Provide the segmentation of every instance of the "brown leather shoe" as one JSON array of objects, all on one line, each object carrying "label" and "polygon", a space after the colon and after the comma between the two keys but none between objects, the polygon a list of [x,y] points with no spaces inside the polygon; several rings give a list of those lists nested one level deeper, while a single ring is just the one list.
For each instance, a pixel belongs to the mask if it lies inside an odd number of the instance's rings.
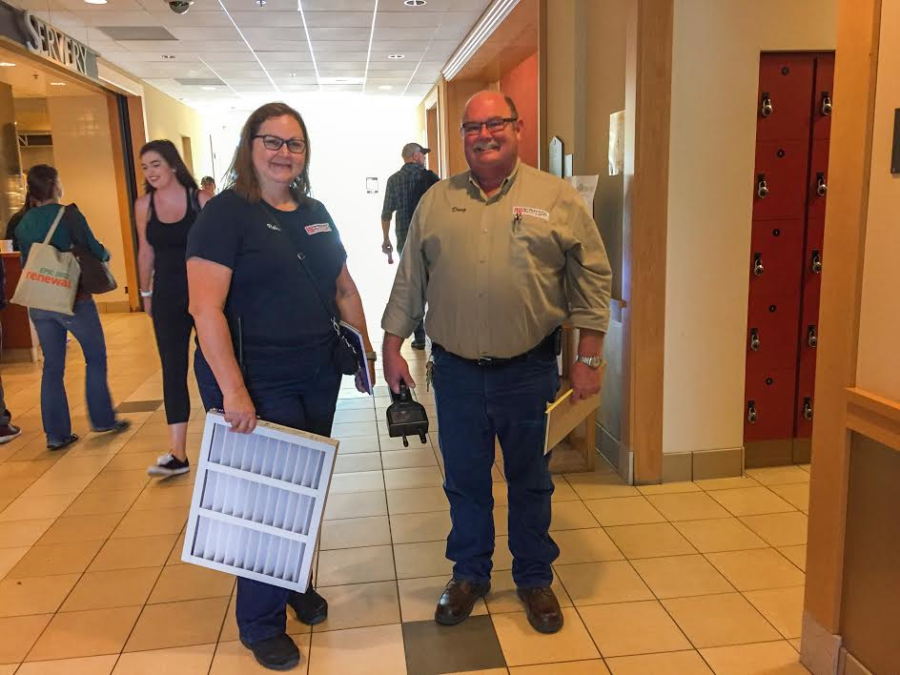
[{"label": "brown leather shoe", "polygon": [[557,599],[551,587],[540,587],[538,588],[517,588],[517,595],[525,605],[528,619],[533,628],[541,633],[556,633],[563,627],[563,615]]},{"label": "brown leather shoe", "polygon": [[479,584],[464,580],[452,579],[447,585],[438,602],[435,613],[435,620],[438,624],[449,626],[459,624],[469,616],[474,607],[475,602],[490,591],[490,582]]}]

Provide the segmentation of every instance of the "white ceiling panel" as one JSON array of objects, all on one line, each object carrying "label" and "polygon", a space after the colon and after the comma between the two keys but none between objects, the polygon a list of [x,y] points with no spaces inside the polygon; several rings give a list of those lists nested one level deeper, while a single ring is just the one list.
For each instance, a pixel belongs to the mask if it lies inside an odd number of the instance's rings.
[{"label": "white ceiling panel", "polygon": [[344,41],[349,40],[368,41],[371,33],[370,28],[356,27],[346,27],[342,28],[328,27],[309,27],[309,32],[314,48],[317,41]]},{"label": "white ceiling panel", "polygon": [[230,11],[231,16],[241,29],[259,27],[290,28],[298,28],[302,29],[303,24],[300,13],[295,10],[289,11],[268,11],[268,6],[260,11]]},{"label": "white ceiling panel", "polygon": [[371,9],[365,12],[309,11],[303,9],[308,27],[353,27],[370,29],[373,16]]},{"label": "white ceiling panel", "polygon": [[362,12],[366,11],[371,12],[375,9],[375,0],[298,0],[302,5],[304,12],[317,11],[326,11],[343,12],[352,11]]}]

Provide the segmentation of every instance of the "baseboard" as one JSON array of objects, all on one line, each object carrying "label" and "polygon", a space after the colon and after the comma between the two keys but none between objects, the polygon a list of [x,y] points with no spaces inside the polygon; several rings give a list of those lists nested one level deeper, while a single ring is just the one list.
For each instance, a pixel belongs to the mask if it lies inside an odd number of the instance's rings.
[{"label": "baseboard", "polygon": [[32,348],[4,348],[2,352],[2,363],[34,363],[38,361],[38,350],[36,346]]},{"label": "baseboard", "polygon": [[597,427],[596,440],[597,448],[601,455],[617,472],[628,484],[633,484],[633,454],[622,442],[607,431],[602,425],[598,423]]},{"label": "baseboard", "polygon": [[876,675],[858,661],[854,656],[847,651],[845,647],[841,647],[840,652],[840,659],[838,669],[838,675]]},{"label": "baseboard", "polygon": [[749,442],[745,443],[745,460],[746,468],[758,468],[774,466],[790,465],[794,463],[794,441],[790,438],[776,440]]},{"label": "baseboard", "polygon": [[129,301],[125,300],[123,301],[101,302],[95,302],[99,313],[130,313],[131,310]]},{"label": "baseboard", "polygon": [[814,675],[838,675],[841,661],[842,643],[841,636],[832,634],[815,620],[808,612],[804,610],[802,626],[801,653],[801,663]]},{"label": "baseboard", "polygon": [[733,477],[742,475],[744,459],[742,448],[725,448],[722,449],[681,453],[667,453],[663,454],[662,471],[663,483],[672,482],[679,482],[717,478]]}]

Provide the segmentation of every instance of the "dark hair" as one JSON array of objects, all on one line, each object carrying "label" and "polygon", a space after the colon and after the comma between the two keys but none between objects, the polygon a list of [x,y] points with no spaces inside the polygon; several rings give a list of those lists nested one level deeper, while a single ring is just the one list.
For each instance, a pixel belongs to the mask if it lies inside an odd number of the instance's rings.
[{"label": "dark hair", "polygon": [[204,176],[201,180],[200,182],[201,186],[205,184],[210,183],[215,184],[215,179],[211,176]]},{"label": "dark hair", "polygon": [[[139,155],[142,157],[149,152],[154,152],[160,155],[169,166],[174,169],[176,178],[180,184],[186,188],[197,190],[198,188],[197,184],[181,157],[176,147],[170,140],[164,139],[150,141],[141,148]],[[149,182],[145,181],[144,186],[146,194],[153,193],[156,189]]]},{"label": "dark hair", "polygon": [[57,169],[47,164],[39,164],[30,168],[27,173],[27,191],[25,201],[22,212],[25,212],[36,205],[39,202],[47,201],[53,198],[59,179],[59,175]]},{"label": "dark hair", "polygon": [[281,102],[273,102],[261,106],[250,115],[241,132],[239,143],[232,162],[225,179],[226,187],[232,189],[240,196],[254,203],[262,199],[259,181],[252,159],[252,146],[255,136],[264,122],[273,118],[288,116],[293,118],[299,123],[306,143],[305,164],[303,169],[290,185],[291,194],[300,203],[310,196],[311,189],[309,175],[311,152],[310,140],[305,123],[300,113],[290,106]]}]

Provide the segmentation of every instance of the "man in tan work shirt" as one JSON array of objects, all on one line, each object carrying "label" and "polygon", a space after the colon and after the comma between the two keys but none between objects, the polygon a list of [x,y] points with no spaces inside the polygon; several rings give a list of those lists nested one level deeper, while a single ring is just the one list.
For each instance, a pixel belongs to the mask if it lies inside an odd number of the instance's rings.
[{"label": "man in tan work shirt", "polygon": [[497,436],[503,451],[509,506],[509,547],[513,557],[513,577],[533,628],[549,634],[562,628],[563,616],[552,590],[552,563],[560,552],[550,536],[552,482],[543,448],[546,404],[555,398],[559,385],[557,362],[560,326],[567,317],[580,331],[577,360],[572,367],[573,400],[585,398],[600,390],[602,341],[608,323],[611,274],[602,239],[578,192],[566,182],[518,162],[518,147],[523,126],[512,100],[497,92],[480,92],[467,103],[460,129],[470,171],[439,182],[422,198],[414,217],[384,318],[384,378],[396,392],[401,381],[415,386],[399,347],[428,309],[425,326],[433,341],[433,377],[439,425],[439,440],[445,466],[444,489],[450,503],[452,527],[447,543],[447,557],[454,562],[453,576],[438,602],[434,619],[445,626],[460,623],[469,615],[477,599],[489,593],[494,536],[491,470]]}]

